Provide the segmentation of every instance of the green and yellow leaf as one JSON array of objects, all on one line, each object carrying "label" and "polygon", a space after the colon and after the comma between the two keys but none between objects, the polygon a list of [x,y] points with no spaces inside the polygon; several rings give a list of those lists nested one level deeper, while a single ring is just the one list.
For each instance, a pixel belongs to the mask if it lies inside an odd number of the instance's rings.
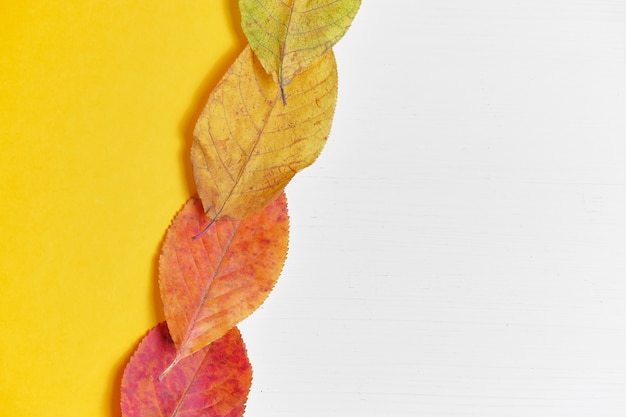
[{"label": "green and yellow leaf", "polygon": [[[349,28],[361,4],[361,0],[239,0],[241,12],[241,26],[254,52],[265,69],[271,75],[282,90],[290,83],[294,76],[305,69],[340,40]],[[285,95],[282,100],[286,102]]]},{"label": "green and yellow leaf", "polygon": [[289,84],[294,76],[305,69],[340,40],[349,28],[360,6],[361,0],[239,0],[242,20],[242,28],[253,50],[265,69],[282,89]]}]

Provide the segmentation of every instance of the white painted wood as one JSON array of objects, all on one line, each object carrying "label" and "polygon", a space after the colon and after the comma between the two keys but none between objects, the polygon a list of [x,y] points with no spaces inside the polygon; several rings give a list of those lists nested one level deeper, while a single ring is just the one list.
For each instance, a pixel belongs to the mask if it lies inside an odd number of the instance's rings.
[{"label": "white painted wood", "polygon": [[509,0],[365,1],[355,23],[336,49],[340,79],[339,101],[329,145],[315,165],[301,173],[288,188],[292,222],[290,254],[283,275],[266,304],[241,326],[255,371],[247,415],[274,417],[464,416],[601,417],[626,416],[626,1]]}]

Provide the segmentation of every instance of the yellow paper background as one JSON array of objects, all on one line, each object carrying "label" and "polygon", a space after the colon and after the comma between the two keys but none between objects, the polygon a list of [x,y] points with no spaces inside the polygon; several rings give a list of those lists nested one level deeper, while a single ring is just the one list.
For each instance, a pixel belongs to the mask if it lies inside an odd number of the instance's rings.
[{"label": "yellow paper background", "polygon": [[141,337],[163,317],[157,290],[155,266],[163,235],[172,218],[193,191],[188,156],[193,126],[211,89],[244,46],[235,2],[220,0],[64,1],[50,2],[32,0],[0,3],[0,166],[2,170],[0,196],[0,416],[119,417],[119,383],[124,366]]}]

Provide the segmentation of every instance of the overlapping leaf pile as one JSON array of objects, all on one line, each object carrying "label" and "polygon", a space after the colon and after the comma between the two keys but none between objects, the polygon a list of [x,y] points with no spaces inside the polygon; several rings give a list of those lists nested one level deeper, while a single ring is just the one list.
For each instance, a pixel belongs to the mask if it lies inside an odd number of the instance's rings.
[{"label": "overlapping leaf pile", "polygon": [[360,0],[240,0],[242,26],[249,43],[212,92],[195,126],[191,157],[198,198],[191,198],[173,220],[164,241],[159,263],[159,283],[166,319],[147,334],[125,369],[122,382],[122,412],[124,417],[163,416],[242,416],[251,383],[251,368],[244,345],[236,325],[264,302],[279,276],[286,258],[289,226],[284,188],[295,174],[315,161],[324,146],[330,130],[337,97],[337,72],[332,47],[346,32],[360,5]]}]

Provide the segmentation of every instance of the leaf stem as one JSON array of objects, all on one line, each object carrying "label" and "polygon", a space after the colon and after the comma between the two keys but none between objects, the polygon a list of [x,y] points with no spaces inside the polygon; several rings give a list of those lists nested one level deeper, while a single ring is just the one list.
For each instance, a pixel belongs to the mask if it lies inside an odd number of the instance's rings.
[{"label": "leaf stem", "polygon": [[212,219],[206,227],[200,232],[192,237],[192,240],[196,240],[200,238],[206,234],[211,226],[215,223],[217,216],[216,217]]},{"label": "leaf stem", "polygon": [[[280,89],[282,101],[284,106],[286,106],[286,98],[283,84],[281,78],[280,84]],[[282,78],[282,67],[281,69],[281,76]]]},{"label": "leaf stem", "polygon": [[181,359],[177,356],[172,362],[158,377],[158,381],[161,382],[164,377],[174,368],[180,360]]}]

